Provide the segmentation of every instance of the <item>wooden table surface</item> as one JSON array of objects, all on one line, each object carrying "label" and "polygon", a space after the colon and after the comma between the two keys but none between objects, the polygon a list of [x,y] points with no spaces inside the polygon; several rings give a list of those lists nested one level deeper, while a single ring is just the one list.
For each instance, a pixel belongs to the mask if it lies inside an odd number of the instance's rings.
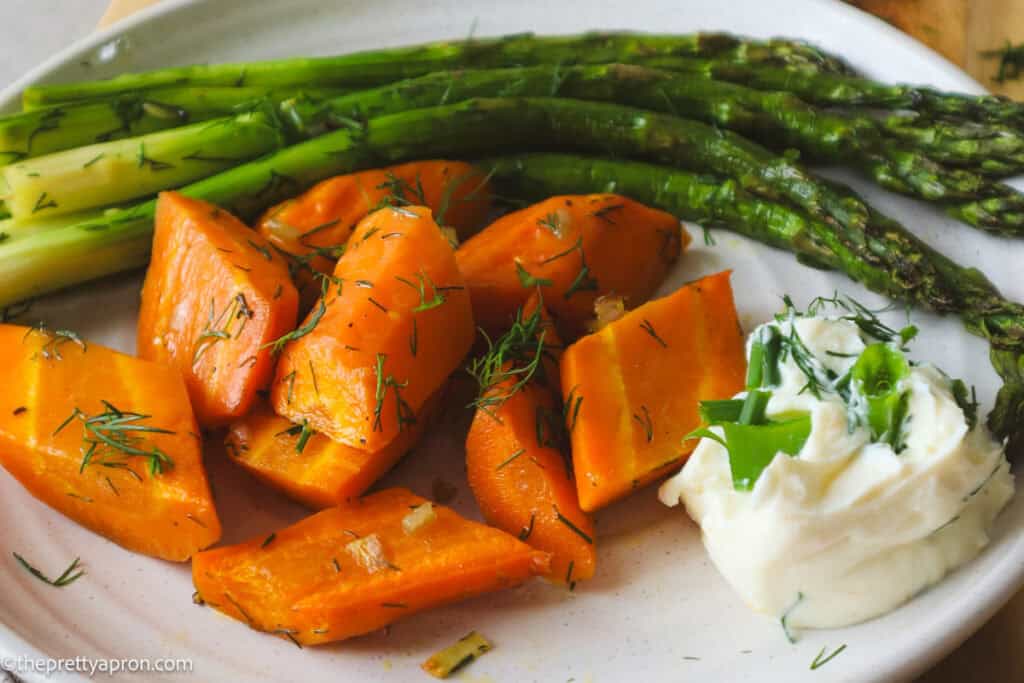
[{"label": "wooden table surface", "polygon": [[[847,0],[853,4],[877,15],[928,45],[965,70],[994,92],[1024,100],[1024,79],[999,84],[992,80],[998,68],[998,60],[981,58],[981,51],[1024,42],[1024,0]],[[990,683],[1024,683],[1024,590],[974,636],[932,670],[920,678],[917,683],[971,683],[975,681]],[[100,25],[105,26],[159,0],[113,0]]]}]

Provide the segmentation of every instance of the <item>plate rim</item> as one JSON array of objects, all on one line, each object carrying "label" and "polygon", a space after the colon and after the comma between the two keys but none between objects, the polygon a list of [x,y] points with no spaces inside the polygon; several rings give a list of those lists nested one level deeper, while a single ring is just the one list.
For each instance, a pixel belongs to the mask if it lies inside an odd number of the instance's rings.
[{"label": "plate rim", "polygon": [[[911,652],[905,652],[903,660],[893,666],[877,671],[870,680],[877,681],[909,680],[923,673],[954,651],[991,619],[1024,585],[1024,541],[996,567],[1001,570],[1002,581],[984,583],[974,587],[976,603],[982,606],[965,619],[935,638],[923,641]],[[103,29],[93,32],[70,44],[34,67],[0,91],[0,112],[5,112],[18,104],[22,91],[27,87],[47,80],[48,76],[83,54],[110,42],[142,26],[157,23],[201,5],[215,4],[216,0],[162,0]],[[941,54],[876,16],[839,0],[801,0],[806,3],[828,8],[831,12],[845,13],[851,20],[870,25],[872,30],[926,58],[943,77],[962,83],[961,91],[972,94],[985,94],[989,92],[983,85]],[[25,640],[4,622],[0,620],[0,656],[47,657],[39,649]],[[85,676],[63,675],[46,679],[29,674],[18,674],[20,680],[29,681],[43,680],[86,681]]]}]

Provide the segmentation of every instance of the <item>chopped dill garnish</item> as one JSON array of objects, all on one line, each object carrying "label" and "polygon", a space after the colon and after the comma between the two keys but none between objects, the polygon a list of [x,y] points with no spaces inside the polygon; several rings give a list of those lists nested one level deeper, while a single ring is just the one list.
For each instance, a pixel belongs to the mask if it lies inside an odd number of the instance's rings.
[{"label": "chopped dill garnish", "polygon": [[81,347],[83,352],[87,351],[87,345],[78,334],[70,330],[60,329],[51,331],[44,325],[40,324],[33,327],[26,333],[26,337],[34,332],[48,337],[46,342],[39,351],[39,355],[45,359],[50,360],[62,360],[63,358],[59,348],[68,343],[72,343]]},{"label": "chopped dill garnish", "polygon": [[76,407],[72,413],[55,431],[55,436],[76,419],[83,424],[83,458],[80,468],[80,474],[91,464],[125,470],[138,478],[138,474],[128,466],[126,460],[133,458],[142,458],[148,461],[150,474],[158,475],[173,467],[173,460],[159,448],[146,443],[146,434],[172,434],[176,432],[143,424],[152,416],[131,412],[122,411],[104,399],[104,412],[90,416]]},{"label": "chopped dill garnish", "polygon": [[295,447],[297,453],[301,454],[311,437],[316,434],[315,430],[309,427],[308,418],[301,423],[295,424],[290,427],[275,434],[275,436],[298,436]]},{"label": "chopped dill garnish", "polygon": [[259,244],[251,239],[248,239],[247,241],[249,245],[268,261],[272,261],[273,257],[271,252],[268,247]]},{"label": "chopped dill garnish", "polygon": [[388,389],[392,390],[395,397],[396,417],[400,430],[404,429],[405,425],[416,423],[416,417],[411,407],[401,395],[401,391],[408,385],[407,381],[399,382],[391,375],[385,375],[386,354],[377,353],[375,363],[376,384],[373,431],[382,431],[383,427],[382,421],[384,404]]},{"label": "chopped dill garnish", "polygon": [[641,414],[634,413],[632,417],[644,429],[647,443],[651,442],[653,438],[653,425],[652,420],[646,405],[641,405]]},{"label": "chopped dill garnish", "polygon": [[48,193],[44,191],[37,200],[31,213],[34,214],[40,211],[51,208],[57,208],[58,206],[56,201],[48,197]]},{"label": "chopped dill garnish", "polygon": [[615,224],[615,220],[610,215],[611,213],[625,208],[625,204],[612,204],[603,207],[592,213],[592,216],[613,225]]},{"label": "chopped dill garnish", "polygon": [[[546,332],[539,305],[530,317],[524,317],[521,307],[517,312],[511,328],[494,343],[485,335],[489,350],[482,356],[473,360],[468,367],[468,372],[478,383],[479,393],[472,406],[489,412],[499,407],[539,374],[543,377],[546,350],[544,344]],[[506,390],[496,391],[498,387],[507,382],[512,383]]]},{"label": "chopped dill garnish", "polygon": [[530,521],[527,527],[523,527],[518,535],[519,541],[526,541],[531,535],[533,531],[535,520],[535,513],[531,513]]},{"label": "chopped dill garnish", "polygon": [[271,534],[261,543],[261,549],[268,547],[276,538],[276,532]]},{"label": "chopped dill garnish", "polygon": [[316,327],[325,314],[327,305],[325,298],[329,281],[325,279],[322,283],[322,295],[318,301],[317,308],[310,314],[305,323],[298,328],[284,335],[273,342],[269,342],[260,347],[261,349],[271,347],[274,354],[280,353],[289,342],[299,339],[311,333]]},{"label": "chopped dill garnish", "polygon": [[557,506],[553,506],[558,521],[565,525],[589,544],[593,546],[593,538],[583,531],[570,520],[563,515],[561,513]]},{"label": "chopped dill garnish", "polygon": [[525,453],[525,449],[521,448],[516,451],[510,456],[498,465],[495,469],[496,471],[502,469],[509,464]]},{"label": "chopped dill garnish", "polygon": [[218,316],[215,310],[215,300],[211,297],[206,324],[196,340],[196,345],[192,360],[192,366],[196,365],[207,350],[220,341],[224,340],[237,339],[243,332],[249,320],[253,319],[255,313],[249,306],[243,293],[236,293]]},{"label": "chopped dill garnish", "polygon": [[52,580],[28,562],[18,553],[12,553],[13,556],[22,567],[33,576],[43,582],[53,587],[62,588],[72,584],[87,573],[81,568],[80,558],[76,558],[66,570],[57,578]]},{"label": "chopped dill garnish", "polygon": [[[400,276],[395,276],[396,280],[410,287],[419,294],[420,302],[416,307],[412,309],[413,313],[423,312],[443,305],[446,301],[443,291],[452,289],[451,287],[443,288],[437,287],[433,281],[423,270],[416,273],[417,283],[414,283],[408,279]],[[427,287],[433,292],[428,300]]]},{"label": "chopped dill garnish", "polygon": [[537,221],[539,226],[545,228],[558,238],[562,238],[562,225],[560,217],[557,212],[552,212]]},{"label": "chopped dill garnish", "polygon": [[650,321],[645,318],[639,326],[660,345],[664,348],[668,348],[668,345],[658,334]]},{"label": "chopped dill garnish", "polygon": [[534,277],[524,268],[519,260],[515,258],[514,263],[516,269],[516,273],[522,287],[527,288],[549,286],[553,285],[552,279]]},{"label": "chopped dill garnish", "polygon": [[583,400],[583,396],[577,396],[578,385],[571,388],[571,389],[564,403],[563,408],[564,417],[567,431],[571,434],[575,429]]},{"label": "chopped dill garnish", "polygon": [[804,595],[802,592],[798,592],[797,597],[793,604],[788,608],[780,618],[780,624],[789,643],[794,644],[798,641],[789,626],[788,620],[793,611],[804,601]]},{"label": "chopped dill garnish", "polygon": [[822,658],[825,653],[827,646],[823,646],[810,666],[810,670],[816,670],[829,662],[846,649],[847,645],[843,644],[823,659]]}]

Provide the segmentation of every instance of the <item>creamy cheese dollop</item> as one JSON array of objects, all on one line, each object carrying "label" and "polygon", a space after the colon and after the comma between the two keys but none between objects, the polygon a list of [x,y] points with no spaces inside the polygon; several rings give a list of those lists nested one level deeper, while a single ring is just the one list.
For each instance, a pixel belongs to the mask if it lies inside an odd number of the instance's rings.
[{"label": "creamy cheese dollop", "polygon": [[[779,381],[772,389],[765,417],[810,414],[810,435],[795,456],[777,452],[749,490],[736,490],[727,448],[712,438],[703,437],[683,469],[659,488],[660,501],[672,507],[681,501],[702,530],[703,541],[716,567],[753,610],[785,619],[784,626],[825,628],[844,626],[882,615],[908,600],[978,554],[987,545],[993,520],[1014,494],[1014,482],[1001,444],[994,440],[980,419],[973,428],[953,392],[952,379],[930,364],[912,364],[897,389],[908,394],[899,453],[890,444],[873,441],[870,428],[857,419],[858,401],[830,391],[807,391],[808,377],[790,352],[779,362]],[[758,328],[751,341],[770,325],[785,338],[794,328],[802,344],[829,377],[843,377],[868,345],[876,342],[848,319],[791,316]],[[710,428],[721,437],[721,427]]]}]

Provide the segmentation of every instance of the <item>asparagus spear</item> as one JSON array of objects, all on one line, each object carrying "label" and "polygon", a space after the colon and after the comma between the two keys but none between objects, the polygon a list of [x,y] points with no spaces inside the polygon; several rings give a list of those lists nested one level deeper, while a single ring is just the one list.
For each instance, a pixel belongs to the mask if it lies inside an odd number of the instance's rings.
[{"label": "asparagus spear", "polygon": [[924,87],[902,84],[890,85],[849,74],[781,68],[768,64],[732,64],[719,60],[660,55],[633,60],[649,66],[701,74],[706,77],[735,82],[759,89],[790,92],[807,102],[825,106],[869,107],[892,110],[910,110],[963,120],[991,123],[1005,123],[1019,128],[1024,125],[1024,105],[1004,97],[991,95],[977,96],[943,92]]},{"label": "asparagus spear", "polygon": [[[765,199],[789,198],[825,228],[815,230],[816,239],[833,251],[848,250],[863,268],[876,267],[879,282],[895,282],[903,289],[914,290],[941,279],[931,261],[904,257],[904,252],[889,248],[895,228],[889,222],[870,215],[868,207],[851,191],[838,191],[794,164],[732,134],[699,123],[618,106],[566,100],[538,98],[522,99],[473,100],[458,104],[416,110],[371,119],[365,124],[331,133],[187,187],[184,191],[248,215],[326,176],[355,168],[352,155],[362,154],[358,161],[375,164],[436,155],[468,156],[512,149],[570,146],[594,152],[618,153],[658,160],[734,178],[737,186]],[[63,230],[124,233],[127,229],[137,239],[147,240],[152,205],[131,210],[109,212],[100,219]],[[28,284],[44,289],[52,287],[44,277],[21,285],[0,276],[0,304],[17,301]],[[20,264],[4,257],[5,245],[0,245],[0,261],[15,275]],[[954,305],[956,292],[945,292],[944,299]],[[813,261],[821,258],[817,251],[805,255]],[[937,293],[931,303],[941,310]]]},{"label": "asparagus spear", "polygon": [[[262,87],[206,88],[174,87],[120,95],[101,100],[58,105],[0,117],[0,165],[77,147],[137,136],[233,114],[241,110],[252,108],[266,100],[277,102],[298,95],[295,89],[275,90]],[[320,99],[333,97],[342,93],[337,89],[313,89],[305,91],[309,96]]]},{"label": "asparagus spear", "polygon": [[[282,113],[300,135],[314,135],[331,126],[346,124],[356,118],[374,116],[473,97],[554,95],[587,100],[607,101],[690,117],[785,147],[794,147],[818,160],[854,164],[883,187],[932,201],[949,202],[986,197],[1002,197],[1001,210],[992,210],[985,220],[974,220],[976,227],[1009,235],[1024,233],[1017,219],[1024,207],[1024,197],[1011,188],[967,170],[947,168],[915,150],[893,146],[870,117],[834,114],[808,105],[788,93],[760,91],[726,82],[690,78],[669,72],[632,65],[599,65],[567,67],[549,66],[437,73],[343,96],[323,103],[300,98],[282,103]],[[961,211],[958,215],[973,220],[975,215]]]},{"label": "asparagus spear", "polygon": [[0,180],[6,205],[15,219],[24,220],[57,215],[126,201],[185,184],[269,152],[283,144],[283,138],[274,119],[259,111],[195,124],[178,129],[84,147],[26,160],[0,169]]},{"label": "asparagus spear", "polygon": [[660,56],[714,57],[728,63],[743,64],[764,63],[840,72],[849,70],[841,61],[802,42],[782,39],[762,41],[716,33],[699,33],[684,35],[655,35],[628,33],[590,33],[576,36],[539,37],[527,33],[497,38],[442,42],[319,58],[297,58],[251,63],[177,67],[137,74],[126,74],[109,80],[61,85],[33,86],[25,90],[22,101],[26,109],[78,100],[90,99],[155,88],[191,86],[233,86],[308,87],[313,85],[341,87],[367,87],[445,69],[468,67],[489,67],[549,63],[553,64],[627,62],[641,57]]},{"label": "asparagus spear", "polygon": [[[783,207],[746,196],[732,186],[718,194],[713,189],[714,178],[698,179],[670,168],[638,162],[618,161],[554,154],[530,154],[482,160],[482,165],[490,169],[494,179],[512,192],[532,198],[564,193],[617,192],[685,219],[721,227],[796,254],[801,261],[809,257],[814,265],[841,270],[852,279],[877,292],[940,312],[959,314],[968,331],[991,342],[993,365],[1004,381],[988,423],[995,435],[1009,438],[1012,452],[1024,444],[1024,306],[1004,299],[980,271],[958,265],[890,221],[885,232],[873,236],[871,250],[885,256],[889,266],[844,245],[836,226],[826,225]],[[906,260],[930,261],[936,276],[908,288],[889,267]]]}]

